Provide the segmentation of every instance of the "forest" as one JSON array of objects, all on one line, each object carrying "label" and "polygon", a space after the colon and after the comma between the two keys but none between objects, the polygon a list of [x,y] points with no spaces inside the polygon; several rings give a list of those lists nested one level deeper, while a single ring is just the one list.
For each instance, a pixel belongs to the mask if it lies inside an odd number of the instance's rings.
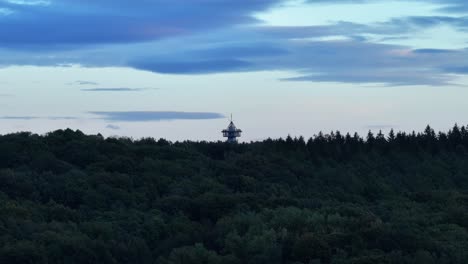
[{"label": "forest", "polygon": [[345,134],[336,131],[326,134],[320,133],[308,139],[287,137],[247,143],[231,144],[220,142],[174,142],[149,138],[137,139],[91,135],[68,129],[40,135],[24,132],[0,136],[0,263],[93,263],[230,264],[283,263],[288,264],[331,263],[335,264],[412,263],[468,263],[468,127],[456,125],[447,132],[436,132],[429,126],[420,133],[391,132],[387,134],[370,132],[365,136]]}]

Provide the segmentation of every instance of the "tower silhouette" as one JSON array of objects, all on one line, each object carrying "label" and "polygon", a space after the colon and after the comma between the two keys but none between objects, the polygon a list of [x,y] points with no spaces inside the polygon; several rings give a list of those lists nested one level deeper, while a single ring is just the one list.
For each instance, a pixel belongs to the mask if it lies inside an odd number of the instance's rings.
[{"label": "tower silhouette", "polygon": [[230,123],[228,127],[228,128],[223,130],[222,133],[223,133],[223,137],[226,137],[228,143],[237,143],[237,138],[240,137],[241,137],[242,130],[237,128],[233,123],[232,114],[231,115]]}]

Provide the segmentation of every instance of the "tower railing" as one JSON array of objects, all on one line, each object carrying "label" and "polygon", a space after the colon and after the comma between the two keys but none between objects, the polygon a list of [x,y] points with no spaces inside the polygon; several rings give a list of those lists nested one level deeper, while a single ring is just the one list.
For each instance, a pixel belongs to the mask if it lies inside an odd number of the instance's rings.
[{"label": "tower railing", "polygon": [[237,129],[232,120],[232,116],[231,118],[231,121],[227,129],[222,130],[223,136],[227,138],[227,142],[235,143],[236,142],[238,137],[241,137],[242,130],[241,129]]}]

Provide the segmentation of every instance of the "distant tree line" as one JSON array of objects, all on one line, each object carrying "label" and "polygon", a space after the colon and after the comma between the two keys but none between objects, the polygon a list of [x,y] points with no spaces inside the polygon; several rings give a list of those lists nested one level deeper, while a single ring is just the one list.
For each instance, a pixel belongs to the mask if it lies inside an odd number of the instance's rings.
[{"label": "distant tree line", "polygon": [[421,133],[391,132],[387,135],[370,133],[365,137],[335,132],[328,134],[321,133],[309,139],[288,137],[241,144],[229,144],[222,142],[172,142],[162,139],[105,138],[100,135],[86,135],[79,131],[59,130],[42,136],[30,133],[18,133],[0,136],[0,263],[159,263],[164,264],[229,263],[304,263],[364,264],[369,263],[468,263],[468,127],[456,126],[446,133],[437,133],[429,126]]}]

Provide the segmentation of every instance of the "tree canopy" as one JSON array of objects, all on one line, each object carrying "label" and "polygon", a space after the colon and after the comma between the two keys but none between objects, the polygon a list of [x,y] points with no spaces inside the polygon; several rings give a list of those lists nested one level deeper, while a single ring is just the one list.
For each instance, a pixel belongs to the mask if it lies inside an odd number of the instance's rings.
[{"label": "tree canopy", "polygon": [[321,133],[309,139],[291,137],[239,144],[229,144],[222,142],[173,142],[153,139],[105,138],[100,135],[86,135],[79,131],[59,130],[44,135],[18,133],[0,136],[0,263],[159,263],[163,264],[220,263],[337,263],[466,263],[468,255],[468,132],[465,126],[456,126],[446,133],[437,133],[429,126],[421,133],[391,132],[387,135],[369,133],[365,138],[336,131],[329,134]]}]

